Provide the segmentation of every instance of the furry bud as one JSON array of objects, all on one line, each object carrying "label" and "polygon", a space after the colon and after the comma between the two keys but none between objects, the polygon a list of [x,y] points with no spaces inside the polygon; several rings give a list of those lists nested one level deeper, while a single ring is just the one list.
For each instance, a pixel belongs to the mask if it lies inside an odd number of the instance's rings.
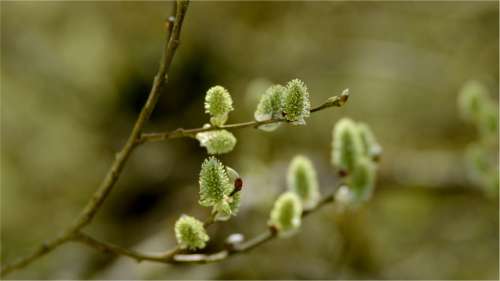
[{"label": "furry bud", "polygon": [[488,89],[484,85],[477,81],[468,81],[462,88],[459,94],[458,100],[458,104],[460,112],[464,120],[471,122],[476,122],[479,120],[480,114],[483,109],[484,105],[488,99]]},{"label": "furry bud", "polygon": [[350,181],[350,186],[357,202],[363,202],[369,200],[372,194],[375,184],[375,179],[376,169],[375,165],[371,160],[366,157],[361,157],[356,163],[353,170]]},{"label": "furry bud", "polygon": [[283,111],[287,120],[297,125],[301,125],[305,124],[305,118],[309,117],[310,113],[310,105],[309,94],[306,86],[300,79],[295,79],[287,83],[286,88],[286,92],[284,98],[284,104]]},{"label": "furry bud", "polygon": [[205,98],[205,112],[212,116],[210,120],[214,126],[222,126],[227,121],[228,113],[234,109],[232,104],[233,102],[231,97],[228,91],[224,87],[220,86],[214,86],[207,91]]},{"label": "furry bud", "polygon": [[377,141],[374,134],[373,133],[368,125],[364,123],[358,121],[357,125],[359,133],[362,143],[364,155],[368,157],[373,160],[378,160],[382,152],[382,148]]},{"label": "furry bud", "polygon": [[199,203],[203,206],[214,206],[218,204],[221,209],[222,201],[230,194],[233,189],[232,185],[229,180],[224,165],[218,160],[214,157],[210,157],[204,161],[201,168],[199,180],[200,190],[200,198]]},{"label": "furry bud", "polygon": [[286,192],[279,197],[274,204],[273,208],[270,215],[270,219],[268,223],[271,227],[275,228],[280,236],[287,236],[292,234],[300,227],[301,221],[302,209],[302,205],[299,197],[295,193],[291,192]]},{"label": "furry bud", "polygon": [[218,130],[216,131],[211,131],[203,132],[196,134],[196,138],[200,143],[201,147],[206,147],[208,154],[222,154],[227,153],[232,151],[234,147],[237,142],[237,140],[232,133],[226,130]]},{"label": "furry bud", "polygon": [[337,122],[333,130],[333,137],[331,159],[334,166],[344,173],[351,173],[358,159],[362,157],[363,145],[355,122],[348,118],[343,118]]},{"label": "furry bud", "polygon": [[[261,98],[254,114],[255,120],[260,121],[282,118],[283,108],[283,99],[286,92],[286,88],[280,85],[275,85],[268,88]],[[276,123],[263,125],[259,126],[259,129],[266,131],[272,131],[279,127],[280,123]]]},{"label": "furry bud", "polygon": [[298,195],[303,205],[304,209],[309,209],[315,207],[319,200],[320,196],[317,177],[315,169],[312,163],[308,158],[299,155],[294,157],[289,166],[288,170],[287,181],[288,189]]},{"label": "furry bud", "polygon": [[202,222],[190,216],[184,215],[179,218],[175,224],[175,234],[178,244],[181,249],[186,249],[193,250],[205,248],[207,240],[208,242],[209,238],[205,230]]}]

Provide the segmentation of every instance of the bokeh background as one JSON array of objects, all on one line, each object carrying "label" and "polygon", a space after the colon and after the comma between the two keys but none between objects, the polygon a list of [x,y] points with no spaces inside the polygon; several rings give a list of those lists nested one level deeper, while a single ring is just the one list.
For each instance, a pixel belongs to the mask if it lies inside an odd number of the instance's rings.
[{"label": "bokeh background", "polygon": [[[384,149],[376,190],[372,200],[356,212],[341,218],[331,205],[305,220],[299,233],[288,239],[275,240],[251,252],[217,264],[194,266],[170,266],[145,262],[140,264],[126,258],[103,254],[78,244],[67,244],[27,268],[8,277],[20,279],[435,279],[499,279],[499,200],[489,197],[468,179],[463,157],[466,145],[477,138],[476,129],[460,120],[456,100],[459,89],[469,78],[484,82],[497,102],[499,90],[499,2],[193,2],[188,11],[179,49],[172,66],[170,79],[146,130],[163,131],[180,127],[199,127],[209,119],[203,112],[203,96],[209,87],[220,83],[232,93],[236,110],[230,116],[230,122],[250,121],[265,83],[282,83],[298,77],[307,83],[314,105],[348,87],[353,95],[345,107],[316,112],[303,127],[283,126],[272,134],[251,129],[235,131],[238,141],[235,151],[222,157],[224,163],[238,169],[246,182],[239,216],[209,231],[212,239],[207,252],[221,248],[226,235],[236,232],[251,236],[263,230],[274,199],[284,190],[287,164],[296,153],[310,157],[316,166],[323,192],[335,189],[336,179],[330,161],[331,128],[344,115],[371,125]],[[27,253],[70,223],[90,197],[127,136],[149,90],[161,54],[164,21],[170,13],[171,2],[23,2],[1,2],[1,264]],[[198,172],[206,153],[195,140],[184,139],[144,145],[135,151],[116,187],[87,231],[102,239],[141,250],[161,251],[174,245],[173,223],[183,212],[203,219],[209,211],[198,205]]]}]

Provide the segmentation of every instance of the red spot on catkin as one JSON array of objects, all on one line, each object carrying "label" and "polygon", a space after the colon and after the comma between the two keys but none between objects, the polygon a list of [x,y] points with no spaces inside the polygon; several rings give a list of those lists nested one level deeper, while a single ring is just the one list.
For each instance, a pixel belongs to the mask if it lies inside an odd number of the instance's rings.
[{"label": "red spot on catkin", "polygon": [[241,190],[243,186],[243,182],[241,178],[237,178],[234,182],[234,188],[238,190],[239,191]]}]

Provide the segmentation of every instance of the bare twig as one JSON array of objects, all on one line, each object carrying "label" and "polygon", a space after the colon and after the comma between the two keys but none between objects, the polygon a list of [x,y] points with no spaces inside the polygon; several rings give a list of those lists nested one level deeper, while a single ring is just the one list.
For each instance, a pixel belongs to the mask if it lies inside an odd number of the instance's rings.
[{"label": "bare twig", "polygon": [[158,72],[154,79],[152,87],[147,100],[140,113],[135,123],[127,141],[121,150],[117,153],[114,161],[100,185],[82,211],[74,222],[58,236],[54,239],[44,243],[36,249],[33,253],[14,262],[14,263],[3,266],[0,272],[0,276],[4,276],[9,273],[18,269],[25,267],[35,260],[57,248],[59,246],[71,240],[78,235],[80,229],[89,224],[95,216],[100,207],[111,191],[118,179],[126,163],[132,152],[136,147],[144,126],[148,120],[158,100],[162,87],[167,82],[167,75],[179,43],[181,30],[183,22],[188,6],[188,1],[180,1],[174,5],[173,17],[169,18],[166,35],[166,42],[163,53]]},{"label": "bare twig", "polygon": [[161,262],[166,263],[171,261],[173,256],[180,251],[180,247],[175,247],[172,249],[164,252],[153,254],[146,254],[135,251],[119,246],[106,242],[101,241],[94,238],[89,235],[82,232],[79,232],[72,240],[76,242],[79,242],[105,253],[111,253],[116,255],[120,255],[129,257],[139,262],[146,260],[148,261]]},{"label": "bare twig", "polygon": [[[251,121],[240,123],[229,124],[221,126],[215,126],[187,129],[179,128],[173,131],[158,133],[143,133],[138,141],[139,143],[163,141],[171,139],[188,137],[193,138],[195,137],[197,133],[223,129],[229,130],[252,127],[257,128],[262,125],[275,123],[288,122],[285,118],[275,118],[262,121]],[[319,106],[315,107],[310,110],[311,113],[317,112],[330,107],[341,107],[347,102],[349,95],[347,88],[341,95],[331,97]]]}]

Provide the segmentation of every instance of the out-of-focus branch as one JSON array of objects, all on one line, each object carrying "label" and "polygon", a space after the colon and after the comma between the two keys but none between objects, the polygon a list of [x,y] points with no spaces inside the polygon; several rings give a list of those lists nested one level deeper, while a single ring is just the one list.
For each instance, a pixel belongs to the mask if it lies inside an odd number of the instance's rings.
[{"label": "out-of-focus branch", "polygon": [[152,112],[156,104],[163,86],[167,81],[167,77],[171,64],[180,41],[180,35],[182,26],[189,2],[180,0],[174,3],[173,16],[169,17],[167,26],[166,41],[161,60],[158,72],[155,77],[147,100],[141,111],[125,144],[121,150],[117,153],[115,158],[106,175],[100,185],[75,221],[57,237],[39,246],[33,253],[14,262],[3,266],[0,272],[0,276],[4,276],[9,273],[22,268],[74,238],[80,236],[79,231],[91,222],[116,183],[126,163],[134,149],[136,148],[145,124],[149,119]]}]

